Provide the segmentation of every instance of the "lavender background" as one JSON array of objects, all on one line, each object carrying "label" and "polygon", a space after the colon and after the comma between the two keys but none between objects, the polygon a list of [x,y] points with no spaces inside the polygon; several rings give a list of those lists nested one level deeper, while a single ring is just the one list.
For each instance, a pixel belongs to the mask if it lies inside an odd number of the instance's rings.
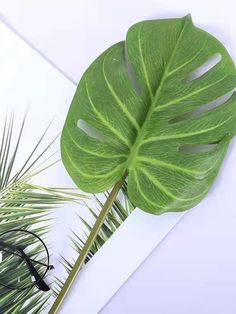
[{"label": "lavender background", "polygon": [[[209,196],[198,206],[187,213],[184,217],[165,239],[119,291],[101,312],[103,314],[141,314],[145,313],[154,314],[200,314],[236,314],[236,207],[235,203],[236,195],[236,141],[234,140],[221,173]],[[0,12],[3,20],[8,23],[41,53],[74,82],[78,82],[82,73],[94,58],[107,47],[113,43],[124,38],[127,28],[137,21],[150,18],[175,17],[191,13],[195,22],[218,37],[228,48],[235,60],[236,54],[236,30],[235,13],[236,5],[234,0],[217,1],[195,1],[185,0],[155,1],[145,0],[141,1],[123,0],[116,1],[92,0],[80,1],[64,0],[38,1],[9,0],[0,2]]]}]

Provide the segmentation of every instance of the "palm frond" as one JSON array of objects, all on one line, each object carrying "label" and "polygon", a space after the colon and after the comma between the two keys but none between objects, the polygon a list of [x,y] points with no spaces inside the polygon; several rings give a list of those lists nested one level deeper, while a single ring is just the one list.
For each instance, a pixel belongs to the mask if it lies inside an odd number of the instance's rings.
[{"label": "palm frond", "polygon": [[[45,238],[50,228],[51,215],[52,211],[63,203],[70,201],[77,201],[84,196],[77,193],[72,189],[44,187],[32,183],[32,179],[39,173],[45,170],[58,161],[53,161],[48,164],[47,163],[54,155],[41,159],[52,144],[54,140],[42,151],[36,155],[39,146],[46,133],[43,134],[21,167],[15,173],[13,170],[17,155],[20,147],[20,143],[23,132],[25,121],[24,119],[17,137],[13,142],[14,128],[14,116],[6,118],[0,139],[0,233],[13,229],[22,229],[29,230]],[[8,290],[4,287],[0,285],[0,311],[9,314],[15,313],[22,314],[30,313],[34,314],[43,312],[51,296],[33,288],[25,291],[16,291]],[[90,260],[99,249],[111,236],[130,214],[133,208],[126,195],[126,185],[123,185],[123,195],[113,205],[86,259],[86,263]],[[83,203],[91,213],[93,220],[88,221],[79,216],[79,218],[84,226],[84,237],[79,236],[74,230],[71,235],[71,243],[75,251],[75,255],[79,255],[83,247],[87,237],[93,226],[93,221],[97,219],[98,214],[109,194],[105,193],[101,197],[93,196],[97,204],[97,209],[94,209],[83,201]],[[76,258],[70,260],[62,256],[62,263],[65,269],[66,277],[72,269],[75,262]],[[58,295],[64,284],[66,278],[56,278],[56,285],[53,286],[54,297]]]},{"label": "palm frond", "polygon": [[[17,136],[14,130],[14,118],[12,115],[10,118],[6,117],[0,137],[0,234],[11,229],[20,229],[29,230],[35,233],[41,237],[45,238],[50,228],[51,215],[52,211],[63,203],[74,200],[78,200],[82,195],[77,194],[73,190],[49,187],[44,187],[36,185],[31,181],[38,173],[45,170],[55,162],[54,160],[48,165],[49,157],[41,161],[42,158],[54,141],[54,140],[44,149],[38,153],[37,152],[46,132],[42,136],[36,144],[31,153],[26,158],[22,166],[14,172],[14,168],[19,149],[25,123],[25,117],[23,121]],[[12,314],[41,313],[46,305],[50,296],[34,288],[30,290],[16,291],[18,290],[9,290],[0,284],[0,313]],[[23,276],[25,274],[18,274]]]},{"label": "palm frond", "polygon": [[[89,262],[91,259],[101,247],[112,235],[120,226],[130,214],[133,211],[134,207],[130,201],[127,196],[126,189],[126,184],[124,184],[120,197],[114,203],[106,219],[103,224],[97,237],[92,246],[90,251],[85,259],[85,263]],[[73,247],[76,258],[80,254],[82,250],[87,238],[93,227],[93,222],[85,220],[81,217],[77,217],[81,220],[84,227],[84,237],[79,236],[75,231],[72,231],[72,234],[70,238],[72,247]],[[94,195],[94,198],[98,206],[97,210],[93,209],[85,203],[84,204],[91,213],[95,221],[96,220],[100,211],[104,204],[104,198],[105,200],[109,197],[109,192],[102,194],[101,199],[97,196]],[[62,256],[62,260],[61,262],[64,267],[67,276],[72,270],[77,258],[69,259]],[[54,290],[55,297],[57,297],[62,289],[66,279],[56,278],[56,286]]]}]

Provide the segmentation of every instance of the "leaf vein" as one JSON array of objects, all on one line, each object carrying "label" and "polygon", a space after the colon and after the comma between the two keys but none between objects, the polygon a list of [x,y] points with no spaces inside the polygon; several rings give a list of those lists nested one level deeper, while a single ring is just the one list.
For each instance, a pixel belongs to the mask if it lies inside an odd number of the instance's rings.
[{"label": "leaf vein", "polygon": [[160,209],[165,209],[162,207],[157,205],[156,202],[151,201],[150,199],[146,197],[146,196],[143,192],[140,186],[139,181],[137,177],[137,175],[135,171],[134,170],[134,175],[137,187],[141,194],[144,199],[151,204]]},{"label": "leaf vein", "polygon": [[93,178],[93,179],[96,178],[105,178],[109,176],[115,172],[119,170],[120,167],[121,169],[126,162],[124,162],[120,164],[113,168],[110,172],[106,172],[105,174],[100,174],[94,175],[96,174],[90,174],[86,173],[79,168],[74,162],[68,153],[66,149],[64,152],[65,152],[68,158],[75,169],[84,176],[86,177]]},{"label": "leaf vein", "polygon": [[221,123],[217,124],[217,125],[206,129],[202,129],[201,131],[192,132],[188,133],[182,133],[170,135],[164,135],[155,137],[151,137],[144,141],[143,141],[142,145],[146,143],[152,142],[154,141],[174,139],[190,137],[196,135],[203,134],[218,128],[226,123],[231,119],[232,119],[232,116],[229,117],[229,118],[225,120]]},{"label": "leaf vein", "polygon": [[108,88],[115,100],[118,105],[122,111],[124,113],[131,123],[135,128],[138,131],[140,128],[139,124],[137,122],[128,110],[124,104],[116,93],[114,89],[109,82],[109,81],[107,78],[105,71],[105,59],[104,57],[102,69],[103,70],[103,74],[106,84]]},{"label": "leaf vein", "polygon": [[118,139],[127,146],[129,147],[131,146],[129,141],[123,136],[114,128],[111,125],[102,115],[96,108],[92,100],[89,92],[87,82],[85,78],[85,82],[86,90],[90,104],[91,104],[92,108],[97,115],[101,122],[108,128],[109,128],[112,133],[115,134]]},{"label": "leaf vein", "polygon": [[168,72],[166,77],[168,77],[172,75],[178,71],[182,68],[190,63],[196,59],[204,48],[206,43],[206,40],[205,40],[202,46],[197,53],[198,54],[196,54],[190,59],[184,63],[180,65],[172,70]]},{"label": "leaf vein", "polygon": [[174,104],[175,105],[179,103],[179,102],[187,99],[193,96],[197,95],[203,91],[204,91],[213,86],[222,81],[227,77],[225,75],[224,77],[216,81],[211,84],[207,85],[203,87],[193,91],[193,92],[186,95],[182,97],[172,100],[171,101],[157,107],[156,108],[154,111],[157,111],[155,112],[162,110],[162,109],[170,106]]},{"label": "leaf vein", "polygon": [[127,155],[123,154],[124,155],[119,154],[121,155],[113,155],[115,154],[111,155],[112,154],[108,155],[103,154],[105,153],[100,154],[94,151],[89,150],[80,145],[79,146],[79,142],[76,142],[71,133],[69,128],[67,124],[65,126],[65,130],[67,131],[69,136],[75,145],[75,146],[89,154],[100,157],[110,159],[122,157],[127,157]]},{"label": "leaf vein", "polygon": [[186,202],[194,200],[194,199],[199,197],[199,196],[192,198],[182,198],[178,197],[172,193],[169,189],[153,176],[151,175],[149,171],[143,169],[143,168],[139,170],[149,179],[149,180],[163,192],[168,196],[172,198],[174,200],[178,200],[184,202]]},{"label": "leaf vein", "polygon": [[148,88],[149,94],[151,99],[153,99],[153,95],[149,79],[146,67],[144,60],[143,53],[141,45],[141,28],[139,29],[138,38],[138,43],[139,51],[141,59],[141,62],[143,70],[146,83]]}]

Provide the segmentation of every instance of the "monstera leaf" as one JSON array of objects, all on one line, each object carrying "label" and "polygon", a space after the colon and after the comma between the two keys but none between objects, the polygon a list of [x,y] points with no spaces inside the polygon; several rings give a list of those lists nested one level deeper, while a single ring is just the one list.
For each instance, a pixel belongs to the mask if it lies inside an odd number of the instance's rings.
[{"label": "monstera leaf", "polygon": [[[233,90],[236,84],[236,74],[235,67],[227,51],[219,41],[209,34],[193,25],[190,16],[182,18],[146,21],[136,24],[129,29],[125,42],[118,43],[108,49],[90,66],[81,79],[66,120],[61,141],[62,157],[67,170],[79,188],[87,192],[97,193],[109,189],[127,173],[128,183],[128,195],[134,205],[151,213],[158,214],[168,211],[183,211],[196,205],[207,193],[217,174],[227,149],[230,139],[236,132],[236,98],[234,93],[224,101],[220,97]],[[201,73],[203,65],[217,54],[220,60],[205,73]],[[85,128],[80,127],[81,121]],[[219,104],[214,106],[214,101]]]},{"label": "monstera leaf", "polygon": [[96,237],[124,181],[128,180],[128,196],[134,205],[150,213],[159,214],[169,211],[183,211],[196,205],[208,192],[218,172],[230,142],[236,131],[236,97],[233,91],[236,84],[236,74],[235,67],[229,55],[221,43],[209,34],[193,25],[190,16],[184,18],[147,21],[136,24],[129,29],[125,42],[118,43],[108,49],[90,66],[81,79],[66,120],[61,141],[62,159],[68,172],[79,188],[87,192],[97,193],[113,188],[97,219],[85,244],[64,286],[49,313],[56,313],[83,264]]}]

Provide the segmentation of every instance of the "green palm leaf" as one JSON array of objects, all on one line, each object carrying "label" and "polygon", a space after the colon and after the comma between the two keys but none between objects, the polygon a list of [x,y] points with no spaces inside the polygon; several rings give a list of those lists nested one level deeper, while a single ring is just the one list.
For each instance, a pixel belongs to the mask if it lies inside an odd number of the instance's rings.
[{"label": "green palm leaf", "polygon": [[[129,29],[126,40],[112,46],[96,59],[82,77],[68,113],[61,139],[61,149],[63,162],[69,174],[80,189],[92,193],[103,192],[113,187],[111,192],[98,217],[65,284],[51,310],[50,314],[56,313],[81,267],[87,258],[111,207],[126,179],[128,183],[128,196],[134,205],[152,214],[159,214],[170,211],[184,211],[198,204],[209,191],[218,173],[228,147],[230,139],[236,134],[236,100],[234,90],[236,83],[236,73],[234,64],[224,46],[215,38],[206,32],[194,26],[189,15],[183,18],[146,21],[136,24]],[[220,56],[220,60],[209,69],[206,64],[216,56]]]}]

